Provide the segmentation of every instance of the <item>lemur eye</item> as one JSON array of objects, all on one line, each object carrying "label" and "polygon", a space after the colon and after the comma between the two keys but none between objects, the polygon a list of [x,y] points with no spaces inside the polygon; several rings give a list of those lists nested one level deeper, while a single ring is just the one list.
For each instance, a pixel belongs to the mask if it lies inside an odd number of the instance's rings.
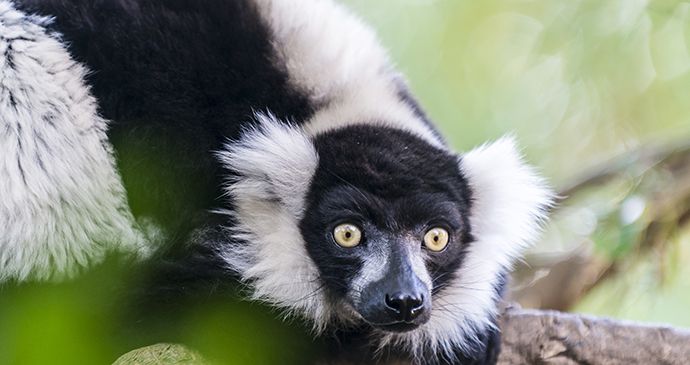
[{"label": "lemur eye", "polygon": [[342,247],[349,248],[358,245],[361,239],[362,234],[360,229],[356,226],[352,224],[347,223],[339,225],[334,229],[333,234],[336,243]]},{"label": "lemur eye", "polygon": [[448,232],[444,229],[439,227],[435,227],[426,232],[424,239],[424,243],[425,247],[432,251],[437,252],[442,251],[447,245],[449,240],[449,236]]}]

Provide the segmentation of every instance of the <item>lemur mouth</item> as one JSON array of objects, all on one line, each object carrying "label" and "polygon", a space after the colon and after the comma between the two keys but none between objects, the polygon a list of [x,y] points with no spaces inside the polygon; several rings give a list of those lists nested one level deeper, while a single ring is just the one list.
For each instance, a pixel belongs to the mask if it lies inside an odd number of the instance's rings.
[{"label": "lemur mouth", "polygon": [[402,321],[403,322],[397,322],[389,324],[380,324],[375,326],[382,330],[388,332],[397,332],[395,333],[408,332],[414,330],[420,327],[420,325],[415,323],[411,323]]}]

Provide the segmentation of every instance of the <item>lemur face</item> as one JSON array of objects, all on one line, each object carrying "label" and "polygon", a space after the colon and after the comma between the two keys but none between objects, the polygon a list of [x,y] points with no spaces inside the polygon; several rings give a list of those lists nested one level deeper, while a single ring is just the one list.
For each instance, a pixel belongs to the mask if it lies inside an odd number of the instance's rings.
[{"label": "lemur face", "polygon": [[466,246],[471,240],[469,221],[470,190],[459,168],[457,156],[437,149],[409,133],[379,127],[351,126],[317,137],[314,143],[320,158],[307,198],[308,206],[300,227],[309,253],[319,269],[320,278],[332,300],[343,302],[369,324],[384,331],[410,331],[426,323],[430,319],[434,297],[455,274],[462,261]]}]

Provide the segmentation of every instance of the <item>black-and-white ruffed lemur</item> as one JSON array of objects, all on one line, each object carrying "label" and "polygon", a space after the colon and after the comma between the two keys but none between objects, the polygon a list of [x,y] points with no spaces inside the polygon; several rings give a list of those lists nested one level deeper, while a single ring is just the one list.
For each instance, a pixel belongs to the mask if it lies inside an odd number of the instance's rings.
[{"label": "black-and-white ruffed lemur", "polygon": [[159,257],[171,247],[182,247],[177,267],[201,277],[209,270],[246,285],[252,298],[304,319],[317,336],[337,338],[332,360],[371,363],[388,357],[420,364],[494,364],[500,343],[496,319],[509,268],[524,247],[536,238],[552,196],[542,180],[523,160],[510,136],[459,155],[451,150],[423,112],[370,29],[336,3],[319,0],[0,0],[0,281],[50,280],[70,277],[102,261],[111,252],[129,252],[144,260]]}]

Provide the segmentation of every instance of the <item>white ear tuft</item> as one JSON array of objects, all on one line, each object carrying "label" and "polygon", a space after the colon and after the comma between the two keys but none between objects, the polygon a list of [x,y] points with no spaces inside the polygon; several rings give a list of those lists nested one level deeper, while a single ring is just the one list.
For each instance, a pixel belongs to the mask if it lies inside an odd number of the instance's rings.
[{"label": "white ear tuft", "polygon": [[236,208],[232,211],[221,212],[232,216],[237,220],[232,232],[241,245],[227,246],[221,254],[229,267],[239,273],[244,281],[252,283],[253,298],[299,313],[313,320],[315,328],[323,328],[330,315],[330,307],[325,302],[318,280],[318,271],[308,254],[299,227],[305,206],[305,199],[318,163],[317,153],[310,139],[299,127],[278,121],[271,114],[257,114],[258,126],[246,131],[239,141],[228,143],[223,151],[218,153],[219,158],[227,168],[237,175],[226,190]]},{"label": "white ear tuft", "polygon": [[504,253],[507,265],[520,254],[522,250],[536,239],[540,231],[540,226],[546,218],[547,208],[552,205],[554,196],[541,177],[536,174],[533,168],[525,163],[512,136],[506,136],[493,143],[478,147],[464,155],[461,160],[461,169],[467,178],[473,193],[473,204],[471,221],[473,234],[478,240],[489,236],[497,239],[482,244],[501,245],[495,248]]},{"label": "white ear tuft", "polygon": [[309,187],[310,181],[318,163],[318,158],[311,140],[304,134],[300,128],[277,120],[272,114],[257,113],[256,117],[259,122],[258,126],[245,132],[240,141],[228,143],[223,151],[218,154],[220,159],[226,167],[240,175],[239,184],[233,184],[230,188],[232,195],[240,196],[257,200],[264,200],[278,202],[297,218],[301,217],[304,199]]}]

